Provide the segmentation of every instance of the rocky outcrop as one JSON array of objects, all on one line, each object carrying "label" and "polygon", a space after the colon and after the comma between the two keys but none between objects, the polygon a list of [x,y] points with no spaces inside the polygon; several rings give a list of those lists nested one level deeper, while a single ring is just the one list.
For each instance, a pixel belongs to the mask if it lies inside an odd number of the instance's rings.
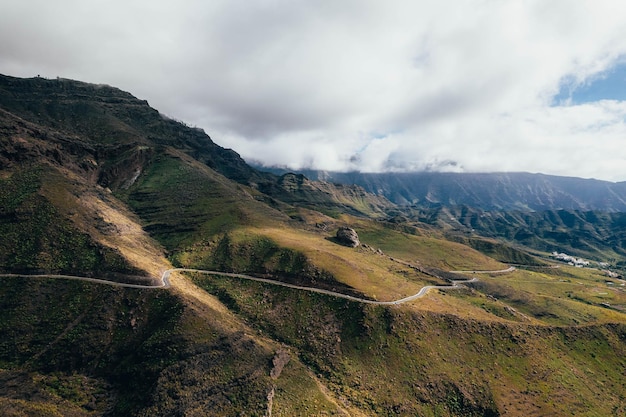
[{"label": "rocky outcrop", "polygon": [[357,232],[353,229],[349,227],[342,227],[337,230],[336,237],[337,241],[343,245],[350,247],[357,247],[360,245],[360,241]]},{"label": "rocky outcrop", "polygon": [[270,372],[270,377],[273,379],[277,379],[280,375],[285,365],[290,361],[290,357],[289,353],[285,350],[279,349],[276,353],[272,361],[273,367]]}]

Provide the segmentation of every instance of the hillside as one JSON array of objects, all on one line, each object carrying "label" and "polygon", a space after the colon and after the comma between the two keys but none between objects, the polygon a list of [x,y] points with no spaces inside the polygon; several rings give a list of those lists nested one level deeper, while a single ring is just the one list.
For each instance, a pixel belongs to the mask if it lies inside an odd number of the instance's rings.
[{"label": "hillside", "polygon": [[[119,89],[67,80],[1,78],[0,89],[0,334],[0,414],[10,416],[172,416],[218,416],[417,415],[432,416],[563,415],[602,416],[626,413],[622,370],[626,367],[626,294],[621,281],[601,270],[558,265],[540,253],[479,236],[463,234],[448,238],[451,224],[424,220],[424,213],[403,211],[387,200],[358,187],[311,180],[293,173],[275,177],[249,167],[235,152],[218,147],[204,132],[165,117],[146,103]],[[239,274],[266,280],[252,281],[232,276],[183,272],[171,273],[171,287],[155,289],[125,287],[52,277],[56,274],[103,278],[113,283],[155,284],[172,266]],[[343,225],[356,229],[362,244],[355,248],[340,245],[334,234]],[[404,304],[378,305],[371,302],[398,300],[418,293],[426,286],[437,286]],[[298,287],[326,290],[316,294]],[[485,230],[499,226],[485,222]],[[563,219],[563,230],[572,225]]]},{"label": "hillside", "polygon": [[[624,220],[626,193],[625,183],[616,183],[586,179],[523,173],[462,174],[448,173],[389,173],[379,174],[306,171],[307,176],[323,180],[358,184],[366,191],[384,196],[398,205],[394,209],[387,209],[391,221],[414,221],[420,224],[428,224],[455,235],[476,235],[496,239],[543,252],[559,251],[599,260],[619,262],[624,255],[624,235],[626,231]],[[272,172],[281,173],[282,169],[271,169]]]},{"label": "hillside", "polygon": [[622,259],[626,254],[626,213],[594,211],[560,210],[548,210],[536,212],[528,211],[487,211],[465,206],[454,206],[429,209],[412,209],[409,216],[417,220],[446,229],[455,234],[476,234],[506,241],[545,252],[565,252],[598,260]]}]

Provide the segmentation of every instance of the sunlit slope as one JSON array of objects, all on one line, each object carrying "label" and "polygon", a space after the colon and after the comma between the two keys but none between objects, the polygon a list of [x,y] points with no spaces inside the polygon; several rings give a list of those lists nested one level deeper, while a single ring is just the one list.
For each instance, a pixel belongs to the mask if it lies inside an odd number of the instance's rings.
[{"label": "sunlit slope", "polygon": [[[425,285],[448,285],[451,278],[460,279],[464,277],[445,274],[451,270],[466,269],[489,270],[506,270],[506,266],[464,245],[429,236],[416,236],[389,229],[374,221],[345,217],[340,220],[307,213],[317,226],[304,222],[258,222],[253,225],[242,225],[223,234],[219,234],[188,247],[175,258],[183,265],[196,268],[263,274],[269,274],[278,279],[326,288],[337,286],[349,288],[369,298],[384,301],[395,300],[415,294]],[[338,226],[353,225],[361,237],[362,245],[356,249],[340,245],[333,237]]]},{"label": "sunlit slope", "polygon": [[[426,225],[406,217],[358,189],[315,183],[291,174],[278,181],[254,171],[233,151],[218,147],[206,134],[162,116],[144,102],[116,89],[62,80],[9,80],[0,78],[0,255],[3,268],[28,272],[70,272],[80,275],[118,274],[155,276],[172,265],[242,273],[384,301],[415,295],[424,285],[449,285],[451,279],[479,279],[454,289],[433,289],[423,297],[399,306],[372,306],[335,297],[218,276],[173,274],[169,290],[132,290],[74,282],[5,278],[0,289],[1,324],[0,374],[0,415],[13,408],[25,414],[90,415],[99,410],[114,415],[423,415],[427,416],[564,415],[600,416],[624,414],[625,304],[623,282],[592,269],[556,268],[520,248],[464,233],[452,243],[437,224]],[[355,228],[363,244],[355,249],[340,245],[334,237],[340,226]],[[276,376],[275,357],[285,368]],[[15,395],[8,387],[24,387]]]},{"label": "sunlit slope", "polygon": [[[401,231],[377,221],[347,216],[337,219],[309,210],[296,209],[283,204],[271,209],[256,191],[235,183],[181,154],[170,150],[156,156],[137,180],[128,190],[119,193],[140,216],[146,229],[166,246],[172,259],[177,265],[202,269],[249,273],[311,286],[332,289],[381,301],[395,300],[415,294],[425,285],[447,285],[450,279],[472,278],[471,272],[464,275],[449,275],[449,271],[504,271],[509,267],[461,243],[449,241],[435,231],[425,229],[414,234]],[[560,270],[544,268],[540,275],[547,284],[530,287],[519,286],[530,271],[520,271],[498,276],[480,275],[481,282],[472,285],[473,291],[434,291],[427,297],[409,307],[487,320],[525,322],[532,324],[571,323],[589,323],[621,320],[621,313],[594,306],[574,295],[561,302],[552,297],[550,282],[560,280]],[[343,246],[334,241],[334,232],[342,225],[349,225],[359,233],[362,245],[356,249]],[[508,292],[494,288],[495,283],[509,282],[519,287]],[[542,309],[533,308],[529,300],[541,300]],[[584,313],[590,308],[599,311],[596,315]]]},{"label": "sunlit slope", "polygon": [[350,219],[350,223],[358,230],[361,240],[374,247],[379,248],[386,254],[406,261],[420,263],[426,266],[439,268],[445,271],[462,270],[497,270],[506,268],[507,266],[465,245],[449,241],[439,232],[432,230],[411,229],[412,233],[405,232],[391,224],[384,225],[379,223],[357,219]]},{"label": "sunlit slope", "polygon": [[257,192],[228,179],[204,165],[173,149],[167,149],[156,154],[149,162],[134,184],[127,189],[118,190],[117,194],[124,200],[143,221],[145,230],[164,244],[166,248],[174,253],[198,242],[243,226],[261,223],[278,223],[287,221],[288,217],[258,200],[263,199]]},{"label": "sunlit slope", "polygon": [[[212,293],[217,294],[234,311],[267,334],[298,351],[303,359],[349,404],[371,415],[482,416],[508,415],[513,416],[574,415],[591,416],[619,415],[625,411],[623,381],[626,329],[622,323],[575,327],[550,326],[499,320],[486,320],[446,313],[416,310],[409,306],[383,307],[368,306],[319,294],[313,294],[264,284],[197,275],[195,281]],[[451,298],[436,294],[433,298]]]},{"label": "sunlit slope", "polygon": [[[146,230],[164,244],[169,251],[173,260],[183,266],[230,271],[263,273],[282,272],[294,279],[307,279],[296,275],[305,265],[310,268],[311,279],[316,273],[375,298],[396,297],[411,295],[428,283],[443,283],[443,281],[426,276],[371,250],[355,250],[344,247],[328,239],[333,236],[330,231],[323,233],[312,231],[306,223],[293,220],[284,213],[294,210],[283,204],[274,209],[264,203],[258,192],[235,183],[183,155],[171,150],[155,156],[132,186],[118,193],[141,218]],[[274,256],[282,250],[294,258],[283,266]]]},{"label": "sunlit slope", "polygon": [[[335,242],[331,233],[315,233],[294,229],[278,229],[274,228],[256,229],[257,232],[269,237],[281,245],[294,248],[302,252],[316,265],[332,273],[336,279],[380,300],[398,299],[414,294],[424,285],[447,285],[444,274],[427,274],[411,267],[446,267],[446,271],[470,266],[476,269],[498,268],[503,269],[502,265],[467,247],[443,240],[404,234],[382,228],[373,222],[356,221],[360,227],[356,227],[363,245],[358,248],[345,247]],[[445,254],[443,258],[438,257]]]},{"label": "sunlit slope", "polygon": [[514,320],[527,323],[534,322],[552,325],[568,325],[573,326],[600,323],[626,323],[626,293],[622,280],[607,277],[602,271],[590,268],[576,268],[568,266],[561,266],[557,268],[544,268],[532,270],[519,269],[509,274],[481,276],[480,281],[470,284],[472,291],[451,293],[452,296],[507,320]]},{"label": "sunlit slope", "polygon": [[5,178],[0,180],[0,201],[2,208],[0,219],[0,230],[2,234],[0,241],[0,266],[4,272],[56,273],[107,276],[115,280],[133,276],[148,276],[158,277],[168,264],[159,245],[143,231],[136,218],[126,207],[102,189],[95,189],[73,173],[43,164],[5,173]]}]

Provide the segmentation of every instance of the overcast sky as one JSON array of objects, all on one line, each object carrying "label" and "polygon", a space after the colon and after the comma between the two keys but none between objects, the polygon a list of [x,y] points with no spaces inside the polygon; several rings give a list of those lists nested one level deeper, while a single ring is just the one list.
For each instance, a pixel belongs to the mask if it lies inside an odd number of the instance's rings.
[{"label": "overcast sky", "polygon": [[358,170],[370,172],[394,170],[438,170],[463,172],[524,171],[626,181],[626,2],[597,0],[440,0],[434,1],[352,0],[223,0],[0,0],[0,74],[25,77],[60,77],[113,85],[146,100],[162,113],[202,128],[220,145],[234,149],[249,161],[328,170]]}]

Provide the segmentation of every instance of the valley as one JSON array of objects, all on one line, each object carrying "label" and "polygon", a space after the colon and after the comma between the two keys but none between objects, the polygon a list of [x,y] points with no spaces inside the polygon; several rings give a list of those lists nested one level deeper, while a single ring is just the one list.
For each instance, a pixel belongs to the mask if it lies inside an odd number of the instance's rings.
[{"label": "valley", "polygon": [[[603,416],[626,414],[623,380],[626,367],[626,292],[620,275],[623,264],[621,212],[493,211],[461,206],[402,206],[356,185],[316,181],[299,174],[277,175],[252,169],[234,151],[221,148],[205,133],[162,116],[145,102],[115,88],[68,80],[24,79],[0,76],[0,361],[0,415],[147,416],[157,415],[360,416],[416,415],[425,416]],[[602,268],[578,268],[551,257],[553,250],[602,263]],[[361,242],[353,247],[342,245],[335,232],[349,227]]]}]

